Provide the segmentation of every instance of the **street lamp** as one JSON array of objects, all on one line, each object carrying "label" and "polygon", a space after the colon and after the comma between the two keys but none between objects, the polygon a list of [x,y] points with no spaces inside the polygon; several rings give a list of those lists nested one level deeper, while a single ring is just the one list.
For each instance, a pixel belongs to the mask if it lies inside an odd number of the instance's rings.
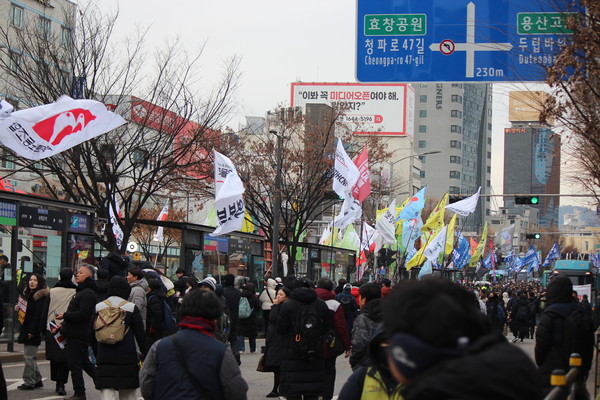
[{"label": "street lamp", "polygon": [[[404,160],[416,157],[441,153],[440,149],[426,152],[414,154],[403,157],[393,162],[389,162],[390,168],[390,194],[393,199],[394,197],[394,182],[393,177],[394,165]],[[412,178],[412,169],[409,173],[409,192],[411,195],[415,193],[413,191]]]},{"label": "street lamp", "polygon": [[281,176],[282,153],[283,141],[283,135],[279,135],[277,131],[273,130],[268,131],[277,137],[276,171],[274,186],[275,192],[275,197],[273,209],[273,220],[272,243],[272,265],[271,270],[273,279],[277,277],[278,259],[278,254],[280,214],[281,200],[281,194],[280,190],[282,177]]}]

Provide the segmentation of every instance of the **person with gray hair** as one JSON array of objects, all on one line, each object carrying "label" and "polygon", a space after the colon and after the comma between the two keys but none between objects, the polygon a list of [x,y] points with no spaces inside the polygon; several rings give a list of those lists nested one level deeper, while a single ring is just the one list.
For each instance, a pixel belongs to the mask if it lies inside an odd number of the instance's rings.
[{"label": "person with gray hair", "polygon": [[60,313],[55,316],[56,321],[63,321],[61,330],[67,341],[66,347],[67,357],[67,361],[73,383],[74,395],[69,398],[69,400],[86,400],[83,372],[84,370],[90,377],[95,378],[95,366],[90,362],[88,350],[89,332],[89,328],[95,311],[96,301],[94,273],[95,275],[95,268],[88,264],[84,264],[78,268],[75,279],[77,284],[76,294],[73,297],[64,313]]}]

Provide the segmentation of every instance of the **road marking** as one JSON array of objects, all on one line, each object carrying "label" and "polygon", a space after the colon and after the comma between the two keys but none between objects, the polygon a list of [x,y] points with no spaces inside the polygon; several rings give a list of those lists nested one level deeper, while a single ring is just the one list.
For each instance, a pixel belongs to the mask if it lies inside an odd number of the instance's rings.
[{"label": "road marking", "polygon": [[[23,379],[19,378],[12,378],[10,379],[5,379],[7,384],[7,391],[11,391],[18,390],[17,387],[24,383]],[[48,378],[42,378],[42,382],[46,380]],[[12,382],[12,384],[10,384],[8,383]],[[33,399],[32,399],[30,400],[35,400]]]},{"label": "road marking", "polygon": [[[4,364],[2,365],[3,369],[10,368],[17,368],[15,367],[23,368],[24,364],[23,362],[16,362],[14,363],[10,363]],[[50,361],[38,361],[37,364],[40,365],[46,365],[50,364]]]}]

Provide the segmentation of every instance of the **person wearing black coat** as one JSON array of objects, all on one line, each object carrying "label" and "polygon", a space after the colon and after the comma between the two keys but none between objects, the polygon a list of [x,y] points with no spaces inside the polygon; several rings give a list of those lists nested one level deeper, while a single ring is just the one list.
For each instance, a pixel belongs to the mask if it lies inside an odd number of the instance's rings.
[{"label": "person wearing black coat", "polygon": [[150,278],[148,281],[149,291],[146,296],[147,298],[146,333],[148,344],[150,347],[154,342],[166,336],[174,332],[165,332],[163,328],[164,316],[164,302],[166,301],[166,297],[162,283],[157,279]]},{"label": "person wearing black coat", "polygon": [[105,303],[109,302],[111,307],[118,307],[125,312],[125,323],[129,328],[123,340],[114,344],[101,343],[96,341],[95,334],[91,332],[90,341],[95,351],[97,362],[95,385],[96,389],[101,390],[101,399],[116,398],[116,391],[120,399],[135,399],[135,393],[139,385],[139,361],[136,343],[142,356],[147,354],[148,349],[143,321],[139,309],[134,303],[127,301],[131,288],[126,279],[120,276],[115,276],[109,281],[108,298],[96,305],[96,313],[109,306]]},{"label": "person wearing black coat", "polygon": [[239,366],[241,363],[239,349],[238,329],[239,321],[239,305],[241,294],[239,290],[234,287],[235,277],[233,274],[228,274],[223,277],[221,282],[223,287],[223,295],[226,300],[227,307],[229,311],[230,323],[230,328],[229,341],[232,353]]},{"label": "person wearing black coat", "polygon": [[[8,400],[7,391],[7,387],[2,365],[0,360],[0,400]],[[0,332],[2,332],[4,325],[4,310],[3,293],[0,292]]]},{"label": "person wearing black coat", "polygon": [[249,338],[250,353],[256,353],[256,338],[258,334],[257,321],[257,314],[261,308],[260,302],[256,296],[254,289],[254,285],[252,283],[248,283],[241,291],[241,296],[247,299],[252,310],[250,316],[244,319],[239,318],[238,329],[238,335],[240,352],[245,352],[245,337]]},{"label": "person wearing black coat", "polygon": [[25,317],[21,327],[18,342],[24,345],[23,355],[24,361],[23,379],[24,383],[17,388],[20,390],[33,390],[34,388],[43,386],[42,377],[37,364],[37,354],[39,346],[41,342],[41,335],[45,322],[45,317],[44,312],[47,307],[49,291],[46,285],[44,278],[39,273],[31,273],[23,293],[27,303]]},{"label": "person wearing black coat", "polygon": [[531,316],[529,305],[525,292],[519,290],[517,300],[513,302],[510,314],[511,322],[511,329],[515,335],[513,342],[517,342],[518,339],[521,342],[529,336],[529,327]]},{"label": "person wearing black coat", "polygon": [[[324,360],[322,355],[314,359],[306,360],[296,353],[292,347],[288,345],[285,351],[281,365],[281,379],[280,390],[282,395],[286,396],[288,400],[305,399],[316,399],[322,394],[324,387],[323,380],[324,368]],[[310,282],[303,280],[296,280],[297,283],[290,283],[290,285],[303,285],[292,290],[291,298],[282,305],[277,324],[277,332],[287,337],[288,344],[292,343],[296,329],[296,320],[301,307],[305,305],[314,304],[318,319],[322,321],[320,334],[324,335],[330,331],[329,310],[325,302],[317,297],[317,293],[310,287]]]},{"label": "person wearing black coat", "polygon": [[95,366],[90,362],[88,346],[89,332],[96,304],[95,283],[93,278],[95,271],[94,267],[88,264],[83,264],[78,270],[75,278],[77,285],[76,293],[70,302],[66,312],[57,314],[55,318],[58,321],[63,320],[61,330],[67,341],[66,346],[67,360],[73,384],[74,394],[70,400],[86,400],[85,383],[83,377],[83,370],[93,379],[95,376]]},{"label": "person wearing black coat", "polygon": [[269,315],[268,325],[266,335],[265,358],[264,365],[266,369],[274,372],[274,378],[273,389],[266,397],[270,398],[279,396],[280,369],[284,353],[286,349],[288,336],[279,334],[276,327],[282,304],[289,299],[291,293],[288,288],[282,287],[277,292],[272,305]]}]

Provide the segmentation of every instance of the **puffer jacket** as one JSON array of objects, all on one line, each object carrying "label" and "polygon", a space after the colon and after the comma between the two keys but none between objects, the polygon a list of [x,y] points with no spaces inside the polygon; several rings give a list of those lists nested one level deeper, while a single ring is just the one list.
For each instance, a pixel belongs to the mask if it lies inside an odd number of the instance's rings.
[{"label": "puffer jacket", "polygon": [[[39,346],[41,342],[41,334],[44,330],[46,320],[45,315],[45,310],[47,309],[49,300],[49,289],[44,287],[37,290],[31,294],[27,300],[27,307],[25,317],[18,339],[18,343],[28,345]],[[32,337],[27,336],[32,335]]]},{"label": "puffer jacket", "polygon": [[382,303],[381,299],[375,299],[366,303],[357,316],[354,321],[352,332],[352,348],[350,358],[350,364],[353,370],[359,367],[370,365],[368,354],[368,350],[371,339],[381,324],[382,318]]},{"label": "puffer jacket", "polygon": [[82,341],[87,342],[89,337],[89,331],[94,313],[96,303],[95,282],[92,278],[88,278],[78,285],[75,295],[69,304],[67,310],[64,314],[64,321],[62,325],[61,331],[65,337]]}]

